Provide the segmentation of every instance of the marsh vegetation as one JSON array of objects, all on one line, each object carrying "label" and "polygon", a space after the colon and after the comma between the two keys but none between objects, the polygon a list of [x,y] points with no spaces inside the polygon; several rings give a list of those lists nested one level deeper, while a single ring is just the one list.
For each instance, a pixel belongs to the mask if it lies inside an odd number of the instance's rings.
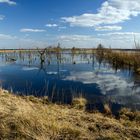
[{"label": "marsh vegetation", "polygon": [[100,44],[97,49],[97,57],[101,60],[99,61],[106,60],[111,64],[116,70],[120,68],[126,68],[130,70],[132,69],[134,72],[140,74],[140,50],[138,49],[133,50],[129,51],[120,51],[122,50],[114,51],[114,50],[110,48],[111,49],[106,49]]},{"label": "marsh vegetation", "polygon": [[0,74],[1,86],[6,89],[20,95],[20,94],[27,95],[32,95],[37,97],[48,96],[50,101],[62,104],[71,104],[73,98],[79,97],[81,96],[87,99],[87,109],[98,109],[103,113],[104,104],[110,104],[112,110],[117,111],[123,107],[127,107],[131,108],[135,110],[140,108],[139,104],[140,82],[139,70],[140,64],[139,57],[140,57],[138,49],[134,51],[120,50],[116,50],[104,48],[101,44],[95,49],[81,49],[74,47],[71,49],[67,49],[61,48],[60,43],[55,47],[49,47],[42,49],[31,49],[25,50],[21,49],[17,50],[0,50],[0,67],[1,69]]},{"label": "marsh vegetation", "polygon": [[108,139],[112,140],[125,139],[140,139],[140,114],[138,110],[140,110],[140,93],[140,78],[139,74],[140,62],[140,52],[137,50],[133,51],[106,49],[101,44],[95,49],[79,49],[74,47],[71,49],[62,49],[59,43],[55,48],[49,47],[44,49],[14,50],[0,50],[0,77],[1,85],[5,90],[0,89],[0,139],[34,139],[38,140],[47,139],[73,139],[71,140],[80,139],[93,139],[97,140]]}]

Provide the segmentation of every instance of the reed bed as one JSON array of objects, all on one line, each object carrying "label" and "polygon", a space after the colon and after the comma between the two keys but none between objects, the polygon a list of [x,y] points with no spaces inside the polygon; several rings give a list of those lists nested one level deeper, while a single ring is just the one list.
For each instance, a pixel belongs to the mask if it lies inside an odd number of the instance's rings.
[{"label": "reed bed", "polygon": [[115,51],[110,49],[98,48],[97,47],[96,54],[98,59],[101,60],[105,60],[111,64],[112,64],[112,65],[115,69],[122,68],[127,68],[132,70],[136,73],[140,74],[140,51],[138,50],[133,52],[121,51]]}]

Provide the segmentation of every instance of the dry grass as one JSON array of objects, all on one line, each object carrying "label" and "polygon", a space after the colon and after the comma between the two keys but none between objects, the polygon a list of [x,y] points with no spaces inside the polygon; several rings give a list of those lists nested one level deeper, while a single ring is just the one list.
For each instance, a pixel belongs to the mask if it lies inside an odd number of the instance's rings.
[{"label": "dry grass", "polygon": [[110,49],[100,49],[102,50],[97,50],[96,55],[98,56],[96,57],[102,59],[106,60],[114,66],[112,67],[119,68],[124,68],[124,67],[132,69],[137,73],[140,74],[140,53],[139,51],[135,52],[128,52],[118,51],[114,51]]},{"label": "dry grass", "polygon": [[87,102],[87,100],[85,98],[81,97],[77,98],[74,98],[72,102],[72,107],[78,109],[83,109],[84,110],[86,106]]},{"label": "dry grass", "polygon": [[[49,103],[47,97],[40,99],[36,98],[32,96],[28,97],[24,97],[18,96],[11,94],[6,91],[0,90],[0,139],[11,140],[47,140],[51,139],[58,140],[62,139],[69,140],[76,140],[80,139],[89,140],[123,140],[132,139],[136,140],[140,139],[140,115],[137,111],[133,117],[133,113],[128,110],[125,110],[120,113],[120,119],[118,120],[112,117],[108,117],[100,113],[90,113],[74,108],[71,106],[58,105]],[[83,105],[83,99],[82,102]],[[81,100],[80,103],[81,105]]]},{"label": "dry grass", "polygon": [[109,116],[113,114],[112,113],[110,106],[108,104],[104,104],[104,114],[109,115]]},{"label": "dry grass", "polygon": [[6,49],[2,49],[4,50],[0,49],[0,53],[9,53],[20,52],[18,51],[23,52],[27,51],[25,50],[19,50],[21,49],[17,50],[11,49],[12,50],[8,49],[10,50]]}]

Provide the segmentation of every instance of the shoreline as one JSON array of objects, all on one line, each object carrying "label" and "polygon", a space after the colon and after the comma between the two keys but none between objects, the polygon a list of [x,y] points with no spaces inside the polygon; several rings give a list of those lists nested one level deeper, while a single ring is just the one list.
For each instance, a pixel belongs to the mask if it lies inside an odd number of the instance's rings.
[{"label": "shoreline", "polygon": [[140,139],[140,112],[131,112],[130,110],[126,109],[121,110],[120,113],[119,118],[117,119],[113,117],[107,105],[105,108],[105,113],[99,113],[97,110],[91,113],[85,111],[86,100],[82,98],[75,98],[72,105],[60,105],[49,102],[47,97],[41,98],[37,98],[33,96],[20,96],[12,94],[5,90],[0,89],[0,139],[7,139],[11,138],[15,140],[22,139],[35,139],[39,140],[46,139],[73,139],[71,140],[78,139],[89,139],[96,140],[107,139],[111,140],[126,139]]}]

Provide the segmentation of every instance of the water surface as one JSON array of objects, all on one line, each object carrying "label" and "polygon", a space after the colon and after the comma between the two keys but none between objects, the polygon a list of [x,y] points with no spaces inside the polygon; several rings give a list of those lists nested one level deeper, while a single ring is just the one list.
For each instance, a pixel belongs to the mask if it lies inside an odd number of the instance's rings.
[{"label": "water surface", "polygon": [[117,110],[121,107],[128,107],[134,109],[140,109],[140,76],[135,74],[131,70],[123,69],[119,69],[117,70],[113,69],[111,65],[104,61],[100,62],[94,54],[71,54],[67,53],[55,54],[48,54],[44,56],[44,62],[41,63],[40,56],[37,52],[31,53],[22,53],[17,52],[13,53],[0,53],[0,82],[2,87],[6,89],[11,90],[17,94],[31,95],[40,96],[48,96],[51,101],[61,103],[71,103],[72,98],[81,96],[86,98],[88,101],[88,107],[92,108],[96,108],[102,110],[104,103],[109,103],[113,110]]}]

